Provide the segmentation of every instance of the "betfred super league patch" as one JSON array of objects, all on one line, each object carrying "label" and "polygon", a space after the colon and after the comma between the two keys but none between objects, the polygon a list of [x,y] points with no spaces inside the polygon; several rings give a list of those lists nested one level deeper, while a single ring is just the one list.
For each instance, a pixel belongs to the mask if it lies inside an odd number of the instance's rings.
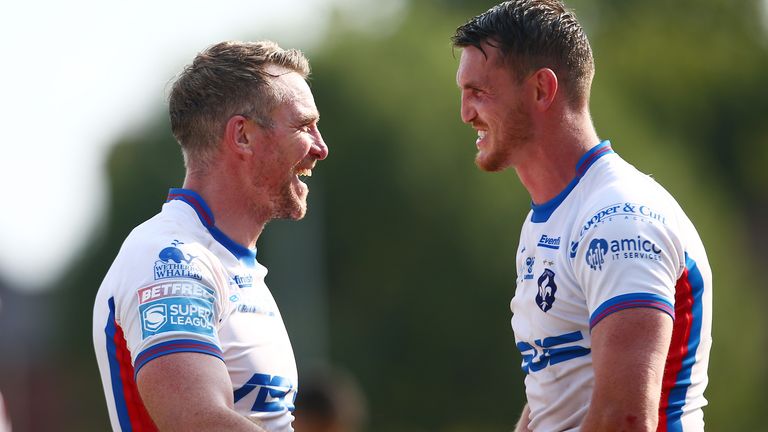
[{"label": "betfred super league patch", "polygon": [[213,318],[215,297],[212,289],[196,281],[190,280],[179,280],[157,283],[138,290],[139,312],[142,325],[142,339],[162,333],[174,331],[199,334],[205,336],[212,337],[214,332]]}]

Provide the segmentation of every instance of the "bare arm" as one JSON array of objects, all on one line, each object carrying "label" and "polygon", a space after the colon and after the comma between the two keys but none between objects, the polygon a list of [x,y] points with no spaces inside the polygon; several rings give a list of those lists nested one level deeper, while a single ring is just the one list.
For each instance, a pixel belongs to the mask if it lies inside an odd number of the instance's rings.
[{"label": "bare arm", "polygon": [[611,431],[655,431],[658,423],[658,410],[661,393],[661,387],[666,358],[671,338],[673,323],[668,314],[652,308],[632,308],[613,313],[598,323],[592,331],[592,352],[595,375],[595,385],[590,406],[581,428],[582,432]]},{"label": "bare arm", "polygon": [[137,383],[140,394],[149,414],[161,431],[251,431],[264,432],[264,430],[234,411],[233,394],[231,382],[224,363],[218,358],[204,354],[183,352],[166,355],[155,359],[146,364],[138,373]]},{"label": "bare arm", "polygon": [[528,428],[530,411],[528,404],[526,403],[524,407],[520,418],[515,428],[515,432],[530,432],[532,431]]}]

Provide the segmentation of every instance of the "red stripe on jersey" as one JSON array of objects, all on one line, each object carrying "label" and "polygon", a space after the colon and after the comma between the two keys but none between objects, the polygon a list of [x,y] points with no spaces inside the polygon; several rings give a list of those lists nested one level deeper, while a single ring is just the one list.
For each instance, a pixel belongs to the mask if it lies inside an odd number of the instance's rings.
[{"label": "red stripe on jersey", "polygon": [[142,432],[146,431],[151,432],[157,431],[158,429],[149,415],[141,399],[134,377],[134,369],[131,363],[131,357],[121,327],[115,323],[116,329],[114,337],[114,341],[116,348],[116,355],[119,366],[120,374],[123,390],[123,396],[126,404],[126,408],[132,431],[137,432]]},{"label": "red stripe on jersey", "polygon": [[675,301],[675,318],[670,345],[666,361],[662,384],[662,390],[659,408],[658,432],[667,432],[667,409],[669,402],[670,392],[675,385],[677,377],[682,367],[683,360],[687,354],[688,344],[693,318],[692,310],[693,302],[692,288],[688,278],[688,271],[687,267],[676,284]]},{"label": "red stripe on jersey", "polygon": [[591,155],[584,162],[580,167],[577,167],[577,177],[583,176],[592,163],[603,154],[612,150],[611,146],[609,145],[601,148]]},{"label": "red stripe on jersey", "polygon": [[206,227],[213,226],[213,221],[211,218],[195,197],[189,194],[177,192],[169,194],[168,200],[176,199],[180,197],[182,198],[195,209],[196,213],[202,218]]}]

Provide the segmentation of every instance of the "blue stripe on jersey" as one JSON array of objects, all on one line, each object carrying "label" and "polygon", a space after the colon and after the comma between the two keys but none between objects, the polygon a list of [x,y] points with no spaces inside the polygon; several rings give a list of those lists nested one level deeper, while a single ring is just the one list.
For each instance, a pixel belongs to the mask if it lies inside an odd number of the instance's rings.
[{"label": "blue stripe on jersey", "polygon": [[580,330],[565,334],[534,340],[536,347],[526,342],[518,342],[516,345],[520,351],[523,359],[521,367],[524,373],[536,372],[545,368],[550,365],[554,365],[565,361],[584,356],[589,355],[591,351],[590,349],[582,346],[574,345],[557,348],[555,346],[577,342],[584,339]]},{"label": "blue stripe on jersey", "polygon": [[179,188],[170,188],[167,202],[173,200],[180,200],[188,204],[196,213],[205,227],[214,238],[217,241],[233,254],[238,260],[248,267],[255,267],[256,261],[256,250],[248,248],[236,242],[230,238],[215,226],[215,219],[213,214],[209,207],[201,196],[195,192],[191,190]]},{"label": "blue stripe on jersey", "polygon": [[196,340],[186,339],[178,339],[157,344],[150,347],[141,352],[136,358],[135,363],[135,377],[139,371],[145,364],[154,359],[169,354],[183,352],[193,352],[211,355],[223,360],[221,349],[216,345]]},{"label": "blue stripe on jersey", "polygon": [[553,347],[562,344],[575,342],[583,340],[583,334],[579,331],[575,331],[573,332],[557,336],[547,337],[542,340],[536,340],[535,343],[540,346],[546,348]]},{"label": "blue stripe on jersey", "polygon": [[246,266],[251,268],[255,267],[256,261],[256,251],[243,246],[237,243],[216,227],[212,226],[207,228],[214,238],[227,249],[242,263]]},{"label": "blue stripe on jersey", "polygon": [[531,222],[536,223],[542,223],[547,221],[552,214],[572,191],[589,168],[601,157],[607,154],[614,153],[610,146],[610,140],[605,140],[591,149],[580,158],[576,166],[576,175],[572,181],[557,196],[545,203],[539,204],[531,203],[532,213]]},{"label": "blue stripe on jersey", "polygon": [[569,360],[580,357],[585,356],[591,353],[591,349],[589,348],[578,346],[574,346],[570,347],[558,348],[553,348],[549,350],[550,357],[549,364],[553,365]]},{"label": "blue stripe on jersey", "polygon": [[555,249],[555,250],[559,249],[559,245],[552,245],[542,244],[541,243],[537,244],[538,247],[542,247],[551,249]]},{"label": "blue stripe on jersey", "polygon": [[686,355],[683,359],[681,369],[677,374],[675,385],[670,391],[668,405],[666,410],[667,418],[667,428],[668,432],[682,431],[681,417],[685,403],[687,390],[691,383],[692,368],[695,363],[696,352],[700,344],[702,323],[703,303],[702,298],[704,290],[704,281],[696,262],[688,256],[687,251],[685,257],[686,265],[693,303],[691,307],[692,320]]},{"label": "blue stripe on jersey", "polygon": [[126,404],[120,370],[120,366],[117,357],[117,347],[115,343],[115,336],[117,329],[115,318],[115,305],[114,298],[110,297],[108,301],[109,313],[105,329],[107,355],[109,363],[112,390],[121,430],[126,431],[132,430]]},{"label": "blue stripe on jersey", "polygon": [[606,301],[597,308],[590,316],[590,330],[601,320],[611,314],[626,309],[640,307],[658,309],[668,314],[675,319],[674,308],[670,300],[657,294],[645,293],[631,293],[617,296]]}]

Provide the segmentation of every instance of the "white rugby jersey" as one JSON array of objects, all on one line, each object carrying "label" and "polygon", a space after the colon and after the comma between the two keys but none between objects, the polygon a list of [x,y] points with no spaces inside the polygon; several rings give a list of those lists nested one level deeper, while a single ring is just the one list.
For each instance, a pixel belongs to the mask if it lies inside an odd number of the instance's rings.
[{"label": "white rugby jersey", "polygon": [[293,351],[279,311],[263,279],[268,271],[255,260],[256,252],[234,242],[215,226],[213,214],[201,197],[191,190],[172,189],[159,214],[136,228],[128,237],[100,287],[94,306],[93,339],[113,429],[117,431],[144,431],[156,429],[140,398],[135,381],[136,374],[148,362],[163,355],[180,352],[196,352],[218,357],[226,364],[233,387],[234,405],[237,412],[259,423],[269,431],[292,431],[293,411],[297,387],[297,372]]},{"label": "white rugby jersey", "polygon": [[530,428],[536,431],[578,431],[590,403],[594,384],[590,331],[599,321],[614,312],[633,307],[657,308],[674,318],[672,339],[665,367],[659,411],[659,431],[702,431],[704,426],[702,407],[707,403],[703,395],[707,382],[707,367],[711,343],[712,295],[711,272],[703,246],[693,225],[670,194],[648,176],[638,171],[614,153],[608,141],[603,141],[582,157],[577,166],[577,176],[560,194],[547,203],[533,206],[523,226],[517,256],[517,287],[511,303],[513,329],[517,346],[522,355],[527,399],[530,409]]}]

